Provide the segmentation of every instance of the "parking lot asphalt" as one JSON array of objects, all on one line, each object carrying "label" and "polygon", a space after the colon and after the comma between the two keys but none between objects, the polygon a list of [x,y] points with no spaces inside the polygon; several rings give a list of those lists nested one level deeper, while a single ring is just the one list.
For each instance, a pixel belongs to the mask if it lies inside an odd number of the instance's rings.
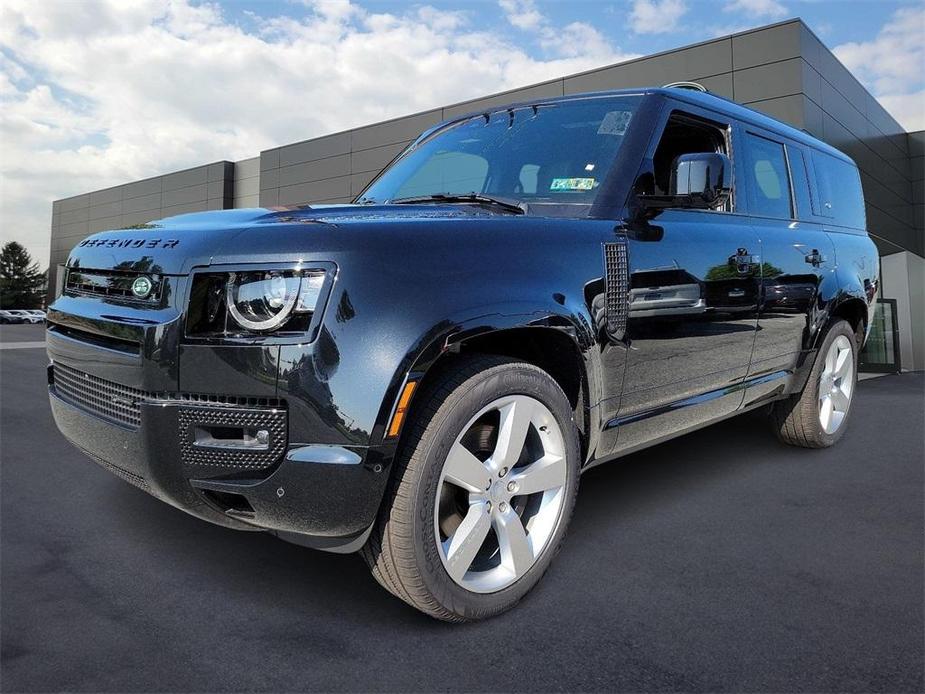
[{"label": "parking lot asphalt", "polygon": [[[590,471],[583,477],[577,509],[566,543],[544,580],[515,611],[487,622],[459,627],[432,621],[390,596],[375,583],[358,557],[321,553],[286,544],[269,536],[217,528],[165,505],[97,467],[69,445],[54,427],[47,403],[43,349],[0,350],[0,646],[0,687],[4,691],[610,691],[921,692],[923,687],[923,487],[923,374],[889,376],[860,383],[849,431],[837,447],[817,452],[786,448],[770,436],[762,413],[745,415]],[[3,327],[3,342],[41,340],[41,330],[28,326]]]}]

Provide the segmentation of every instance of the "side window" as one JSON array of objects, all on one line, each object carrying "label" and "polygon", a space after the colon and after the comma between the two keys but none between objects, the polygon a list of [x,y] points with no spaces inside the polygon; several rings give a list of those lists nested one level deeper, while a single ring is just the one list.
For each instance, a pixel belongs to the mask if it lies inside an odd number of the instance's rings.
[{"label": "side window", "polygon": [[[673,113],[668,121],[653,156],[653,173],[641,176],[637,183],[637,193],[642,194],[668,195],[672,168],[676,158],[682,154],[699,153],[717,153],[728,154],[725,131],[721,127],[680,113]],[[730,211],[730,207],[716,211]]]},{"label": "side window", "polygon": [[789,179],[783,145],[748,132],[747,141],[750,162],[747,173],[751,197],[750,213],[754,215],[790,219],[792,214],[792,205]]},{"label": "side window", "polygon": [[824,153],[813,151],[812,156],[817,185],[819,202],[814,205],[814,212],[821,216],[833,218],[834,224],[861,229],[866,228],[864,202],[859,173],[856,167],[849,163]]},{"label": "side window", "polygon": [[488,162],[478,155],[455,151],[445,151],[436,154],[429,159],[403,183],[395,195],[395,199],[433,193],[434,190],[449,191],[456,193],[483,192],[488,174]]},{"label": "side window", "polygon": [[806,165],[803,153],[800,149],[788,144],[786,148],[790,171],[790,175],[793,185],[793,190],[796,206],[796,218],[810,221],[815,210],[815,206],[812,197]]}]

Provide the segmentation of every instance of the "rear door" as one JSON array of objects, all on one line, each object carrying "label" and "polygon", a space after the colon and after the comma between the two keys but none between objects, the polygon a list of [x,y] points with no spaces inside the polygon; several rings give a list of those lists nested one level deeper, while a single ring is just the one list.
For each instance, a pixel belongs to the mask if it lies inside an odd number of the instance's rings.
[{"label": "rear door", "polygon": [[820,289],[827,276],[835,271],[835,251],[833,243],[812,211],[812,194],[806,148],[759,129],[744,125],[743,138],[746,182],[751,223],[761,240],[763,256],[761,268],[761,310],[749,378],[763,378],[767,381],[748,393],[746,405],[779,388],[779,378],[784,378],[796,367],[810,340],[826,318]]}]

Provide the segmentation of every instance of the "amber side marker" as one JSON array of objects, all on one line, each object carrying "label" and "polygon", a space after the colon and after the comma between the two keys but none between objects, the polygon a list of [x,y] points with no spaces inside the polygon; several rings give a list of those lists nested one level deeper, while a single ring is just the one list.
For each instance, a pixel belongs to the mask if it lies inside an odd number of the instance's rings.
[{"label": "amber side marker", "polygon": [[394,438],[398,436],[405,418],[410,401],[417,384],[417,381],[408,381],[403,388],[398,404],[392,418],[387,434],[388,438]]}]

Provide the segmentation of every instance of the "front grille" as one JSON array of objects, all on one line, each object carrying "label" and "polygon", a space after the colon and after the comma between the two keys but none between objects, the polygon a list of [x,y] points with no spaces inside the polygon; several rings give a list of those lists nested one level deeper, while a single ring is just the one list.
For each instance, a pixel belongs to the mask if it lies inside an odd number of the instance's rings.
[{"label": "front grille", "polygon": [[[75,296],[92,296],[115,299],[122,302],[138,303],[150,305],[159,303],[163,281],[161,276],[143,273],[103,270],[68,269],[64,290],[65,294]],[[138,297],[133,293],[132,286],[136,279],[143,276],[151,281],[151,291],[146,297]]]},{"label": "front grille", "polygon": [[277,398],[187,393],[154,392],[137,389],[103,379],[56,362],[52,368],[52,380],[56,394],[67,402],[104,419],[136,430],[141,425],[140,406],[143,402],[166,402],[189,403],[195,406],[237,408],[241,407],[283,409],[285,402]]},{"label": "front grille", "polygon": [[146,393],[141,390],[121,385],[80,371],[64,365],[56,363],[53,367],[53,380],[56,393],[66,401],[105,419],[133,428],[140,426],[140,413],[139,402],[145,399]]}]

